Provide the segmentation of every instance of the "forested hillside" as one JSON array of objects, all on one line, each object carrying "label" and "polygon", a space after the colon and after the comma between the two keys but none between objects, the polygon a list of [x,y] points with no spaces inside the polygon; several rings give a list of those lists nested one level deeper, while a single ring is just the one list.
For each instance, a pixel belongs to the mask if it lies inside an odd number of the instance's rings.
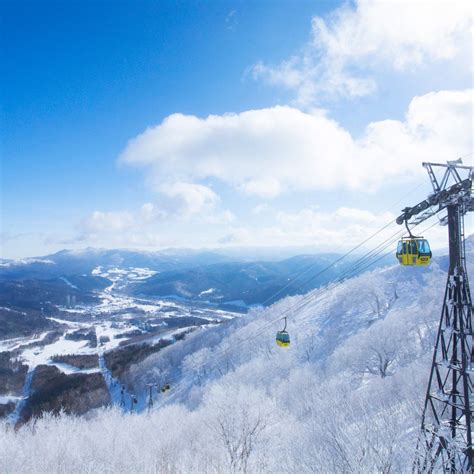
[{"label": "forested hillside", "polygon": [[[446,277],[446,258],[439,257],[426,269],[393,266],[375,270],[302,296],[286,298],[264,310],[254,310],[246,316],[207,330],[200,330],[132,367],[124,375],[129,385],[140,391],[149,381],[168,380],[173,387],[167,394],[158,396],[151,412],[129,415],[115,409],[98,411],[89,418],[48,417],[14,431],[5,426],[0,432],[0,454],[5,472],[166,472],[409,472],[419,426],[437,323],[440,314]],[[289,349],[275,346],[275,333],[283,324],[283,316],[288,316],[288,328],[292,341]],[[468,269],[473,267],[473,253],[468,253]]]}]

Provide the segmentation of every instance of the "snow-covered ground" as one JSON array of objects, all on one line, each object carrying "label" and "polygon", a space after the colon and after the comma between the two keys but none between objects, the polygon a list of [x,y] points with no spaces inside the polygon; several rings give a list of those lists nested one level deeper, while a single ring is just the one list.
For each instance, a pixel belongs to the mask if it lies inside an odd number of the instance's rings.
[{"label": "snow-covered ground", "polygon": [[[144,298],[134,298],[120,293],[121,289],[131,282],[142,281],[157,273],[151,269],[137,268],[122,269],[117,267],[107,268],[98,267],[91,271],[93,275],[108,278],[112,283],[105,289],[97,293],[100,303],[91,305],[77,305],[73,308],[58,307],[64,316],[52,316],[47,318],[60,326],[58,335],[48,338],[49,331],[27,337],[21,337],[0,341],[0,352],[14,351],[14,358],[28,366],[28,370],[24,383],[21,395],[0,392],[0,405],[12,402],[16,404],[14,412],[9,415],[9,423],[16,424],[20,418],[31,391],[31,386],[36,367],[40,365],[54,366],[66,375],[82,373],[83,374],[102,373],[114,405],[121,406],[124,411],[130,411],[132,396],[138,400],[133,406],[134,411],[142,411],[148,406],[148,395],[146,391],[135,394],[130,394],[120,381],[112,376],[105,363],[104,353],[117,349],[121,343],[135,343],[131,338],[140,335],[136,343],[154,345],[162,340],[174,342],[176,337],[193,329],[194,325],[173,327],[177,318],[192,317],[213,323],[231,319],[242,315],[234,313],[203,306],[189,305],[184,301]],[[69,355],[98,355],[98,367],[82,369],[63,362],[53,362],[54,357]],[[95,330],[98,345],[94,348],[90,341],[76,332],[88,333]],[[71,289],[78,288],[65,277],[60,277]],[[212,327],[216,324],[201,323],[202,328]],[[167,321],[173,322],[172,327],[167,330]],[[74,321],[64,318],[68,315],[74,316]],[[209,294],[214,290],[211,288],[202,294]]]},{"label": "snow-covered ground", "polygon": [[17,403],[21,398],[20,396],[10,395],[12,394],[8,394],[4,395],[0,395],[0,404],[6,404],[10,402]]},{"label": "snow-covered ground", "polygon": [[19,357],[24,363],[30,367],[35,367],[39,365],[58,365],[50,360],[54,355],[67,355],[71,354],[84,355],[88,355],[96,353],[96,349],[89,346],[89,341],[78,341],[66,339],[66,335],[71,333],[75,330],[69,330],[64,334],[55,342],[42,346],[29,348],[22,351]]},{"label": "snow-covered ground", "polygon": [[25,380],[22,391],[22,395],[17,400],[16,404],[15,409],[8,417],[8,422],[11,426],[15,426],[19,420],[22,412],[26,404],[31,392],[31,388],[33,377],[35,371],[35,367],[30,367],[27,372]]},{"label": "snow-covered ground", "polygon": [[4,306],[0,306],[0,309],[8,312],[20,314],[25,315],[27,314],[25,312],[21,312]]},{"label": "snow-covered ground", "polygon": [[24,265],[28,265],[34,263],[38,263],[51,265],[55,265],[55,262],[51,260],[47,259],[31,258],[25,258],[23,259],[13,260],[5,262],[0,262],[0,267],[12,267]]},{"label": "snow-covered ground", "polygon": [[29,337],[23,337],[8,339],[0,341],[0,352],[14,351],[22,346],[33,343],[38,345],[48,335],[48,331]]},{"label": "snow-covered ground", "polygon": [[100,372],[100,368],[98,367],[91,368],[85,369],[81,369],[72,365],[66,363],[62,363],[54,362],[55,363],[51,363],[48,365],[53,365],[66,375],[75,374],[79,373],[88,374]]},{"label": "snow-covered ground", "polygon": [[78,289],[78,287],[70,282],[67,278],[63,277],[60,277],[61,280],[65,282],[68,286],[74,289]]},{"label": "snow-covered ground", "polygon": [[131,282],[143,281],[159,272],[146,268],[131,267],[129,268],[109,267],[105,268],[100,265],[92,270],[91,274],[95,276],[100,276],[108,279],[113,282],[116,288],[120,288]]}]

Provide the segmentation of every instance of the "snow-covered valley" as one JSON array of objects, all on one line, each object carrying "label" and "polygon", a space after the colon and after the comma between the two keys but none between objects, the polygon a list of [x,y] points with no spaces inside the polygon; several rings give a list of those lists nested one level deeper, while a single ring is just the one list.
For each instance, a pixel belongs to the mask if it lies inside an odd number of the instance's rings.
[{"label": "snow-covered valley", "polygon": [[[108,279],[110,285],[95,293],[96,302],[91,304],[79,304],[67,294],[66,305],[57,305],[52,316],[43,316],[52,326],[51,330],[34,333],[30,336],[16,337],[0,341],[0,355],[5,372],[0,387],[0,410],[11,425],[16,425],[40,414],[44,409],[56,411],[62,407],[61,397],[73,398],[78,396],[65,392],[55,398],[53,390],[60,390],[70,383],[68,376],[81,377],[80,384],[85,386],[92,375],[100,374],[104,377],[98,388],[102,391],[102,401],[109,405],[108,396],[113,403],[126,409],[122,399],[120,404],[116,395],[117,387],[123,387],[124,394],[131,392],[119,380],[120,374],[130,360],[137,360],[176,342],[200,327],[207,328],[240,315],[201,304],[197,305],[151,298],[144,299],[127,296],[121,292],[130,282],[145,280],[157,272],[148,269],[134,268],[121,269],[116,267],[105,269],[97,267],[90,274]],[[38,387],[41,383],[40,377],[49,377],[52,369],[62,379],[51,390],[51,398],[46,384],[41,393]],[[134,410],[143,410],[145,403],[145,393],[138,393]],[[41,401],[34,410],[26,410],[41,395]],[[69,287],[79,289],[66,278],[60,278]],[[107,365],[113,358],[114,370],[110,370]],[[79,412],[87,411],[87,403]],[[71,414],[76,411],[72,402]],[[7,308],[12,315],[16,312]]]}]

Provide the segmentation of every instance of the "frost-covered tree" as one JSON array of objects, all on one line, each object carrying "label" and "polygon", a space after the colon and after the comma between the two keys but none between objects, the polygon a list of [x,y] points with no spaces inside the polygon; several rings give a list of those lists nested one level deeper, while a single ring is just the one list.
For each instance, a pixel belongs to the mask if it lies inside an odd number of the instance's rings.
[{"label": "frost-covered tree", "polygon": [[[117,410],[98,410],[84,418],[47,416],[14,431],[5,424],[0,426],[0,455],[2,473],[114,472],[207,473],[229,472],[394,473],[409,472],[419,424],[446,275],[436,261],[428,269],[405,269],[398,266],[375,270],[347,281],[275,303],[269,307],[206,330],[200,329],[131,368],[126,375],[137,388],[155,377],[171,377],[173,387],[168,398],[150,413],[126,415]],[[281,316],[291,307],[297,307],[287,322],[292,341],[288,349],[277,348],[274,341],[275,333],[281,326]]]}]

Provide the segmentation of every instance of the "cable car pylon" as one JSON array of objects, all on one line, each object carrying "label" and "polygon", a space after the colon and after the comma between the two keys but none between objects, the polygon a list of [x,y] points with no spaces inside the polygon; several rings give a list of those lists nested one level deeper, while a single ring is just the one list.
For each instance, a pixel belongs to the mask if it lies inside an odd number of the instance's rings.
[{"label": "cable car pylon", "polygon": [[150,413],[153,408],[153,387],[157,386],[156,385],[155,383],[147,383],[146,385],[148,389],[148,413]]},{"label": "cable car pylon", "polygon": [[[441,225],[448,225],[449,241],[449,267],[445,293],[432,362],[413,467],[413,472],[447,472],[452,473],[473,472],[472,411],[474,404],[473,390],[474,336],[472,321],[473,310],[466,266],[464,238],[464,214],[474,210],[474,201],[472,195],[473,167],[463,166],[461,159],[444,164],[432,163],[422,163],[428,172],[434,192],[424,201],[411,208],[407,207],[397,219],[398,224],[408,223],[417,224],[442,211],[447,210],[447,216],[440,220]],[[439,181],[433,168],[444,170],[443,177]],[[467,172],[468,176],[465,180],[460,177]]]}]

